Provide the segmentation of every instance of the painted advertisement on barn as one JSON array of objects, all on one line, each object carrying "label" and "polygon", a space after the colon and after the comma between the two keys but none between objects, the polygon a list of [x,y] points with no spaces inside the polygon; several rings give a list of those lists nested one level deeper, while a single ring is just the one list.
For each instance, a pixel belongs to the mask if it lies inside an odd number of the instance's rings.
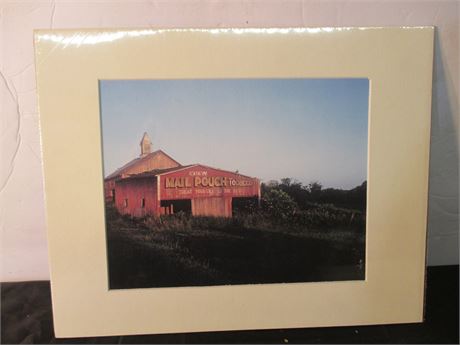
[{"label": "painted advertisement on barn", "polygon": [[201,165],[195,165],[183,169],[159,175],[157,180],[159,193],[159,199],[164,200],[189,199],[213,197],[259,197],[260,191],[260,183],[258,179],[239,174],[212,168]]}]

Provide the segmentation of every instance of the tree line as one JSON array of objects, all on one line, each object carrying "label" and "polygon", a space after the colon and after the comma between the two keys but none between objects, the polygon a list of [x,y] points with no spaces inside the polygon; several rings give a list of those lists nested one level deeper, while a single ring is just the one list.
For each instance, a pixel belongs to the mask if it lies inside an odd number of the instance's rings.
[{"label": "tree line", "polygon": [[366,202],[367,180],[360,185],[348,190],[332,188],[323,188],[322,184],[316,181],[305,185],[297,180],[290,178],[283,178],[279,181],[274,180],[261,184],[261,193],[263,199],[270,199],[269,195],[273,195],[274,191],[281,191],[289,196],[295,203],[299,209],[308,209],[314,204],[331,204],[337,207],[349,209],[354,209],[365,213],[366,207]]}]

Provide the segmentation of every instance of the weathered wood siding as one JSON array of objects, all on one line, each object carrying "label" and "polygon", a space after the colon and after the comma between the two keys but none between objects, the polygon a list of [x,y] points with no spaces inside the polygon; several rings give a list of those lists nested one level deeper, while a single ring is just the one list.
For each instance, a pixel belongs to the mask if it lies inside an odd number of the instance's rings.
[{"label": "weathered wood siding", "polygon": [[148,215],[157,215],[159,212],[159,206],[157,196],[157,185],[155,177],[148,177],[150,178],[122,179],[117,181],[115,189],[116,197],[116,201],[115,203],[116,207],[121,214],[128,214],[137,217],[142,217]]},{"label": "weathered wood siding", "polygon": [[114,199],[113,191],[115,188],[115,178],[107,180],[104,181],[104,194],[106,202],[112,202]]},{"label": "weathered wood siding", "polygon": [[235,173],[200,165],[196,165],[159,175],[160,183],[160,200],[190,199],[216,197],[258,197],[260,190],[260,183],[258,179]]},{"label": "weathered wood siding", "polygon": [[136,174],[145,172],[157,169],[163,169],[172,168],[180,166],[177,162],[172,159],[162,152],[158,152],[158,153],[147,156],[141,160],[137,163],[123,171],[123,174]]},{"label": "weathered wood siding", "polygon": [[200,198],[192,199],[192,214],[196,216],[223,217],[232,217],[232,197],[211,197],[209,198]]},{"label": "weathered wood siding", "polygon": [[192,200],[192,214],[196,216],[232,217],[232,197],[260,197],[260,183],[258,179],[236,173],[213,168],[201,165],[195,165],[159,175],[159,196],[161,200],[175,200],[188,199]]},{"label": "weathered wood siding", "polygon": [[180,164],[161,151],[159,150],[146,156],[138,159],[132,165],[128,164],[128,167],[121,169],[121,171],[113,173],[110,178],[106,178],[104,181],[104,192],[105,200],[109,202],[113,200],[113,195],[112,191],[115,189],[115,185],[116,181],[129,175],[137,174],[158,169],[165,169],[179,167]]},{"label": "weathered wood siding", "polygon": [[[118,179],[115,183],[115,194],[116,206],[120,213],[140,217],[147,215],[171,214],[175,212],[174,205],[179,206],[179,200],[191,200],[191,211],[194,216],[232,217],[232,201],[233,197],[244,198],[255,198],[260,197],[260,183],[258,179],[236,173],[208,167],[201,165],[192,165],[194,166],[182,167],[156,175],[144,176],[134,176]],[[166,205],[161,206],[161,201],[171,201]]]}]

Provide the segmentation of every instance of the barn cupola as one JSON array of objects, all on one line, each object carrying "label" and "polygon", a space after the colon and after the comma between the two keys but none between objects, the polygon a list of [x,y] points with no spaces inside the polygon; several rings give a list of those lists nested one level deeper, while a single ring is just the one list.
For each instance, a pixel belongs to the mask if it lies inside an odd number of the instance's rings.
[{"label": "barn cupola", "polygon": [[143,157],[151,153],[152,148],[152,144],[150,139],[147,133],[145,132],[143,135],[143,136],[140,143],[141,149],[141,155],[139,156]]}]

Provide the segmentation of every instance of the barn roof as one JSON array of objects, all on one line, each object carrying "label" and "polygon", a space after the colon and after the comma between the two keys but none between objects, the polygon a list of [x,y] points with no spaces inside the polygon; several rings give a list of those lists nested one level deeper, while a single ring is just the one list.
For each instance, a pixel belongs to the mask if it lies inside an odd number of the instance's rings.
[{"label": "barn roof", "polygon": [[201,164],[189,164],[191,165],[180,166],[171,168],[161,169],[157,169],[141,173],[129,175],[121,180],[127,180],[154,177],[182,170],[193,167],[199,167],[211,169],[227,173],[231,173],[245,178],[255,179],[252,177],[235,172],[212,167]]},{"label": "barn roof", "polygon": [[[181,167],[180,163],[175,160],[170,156],[163,151],[161,150],[157,150],[153,152],[142,157],[139,157],[132,160],[106,177],[105,179],[111,179],[119,176],[123,174],[130,168],[139,163],[143,161],[151,158],[157,155],[162,154],[166,156],[175,162]],[[167,169],[157,169],[160,170],[169,170]]]},{"label": "barn roof", "polygon": [[134,179],[143,178],[154,177],[160,175],[164,173],[173,172],[177,170],[180,170],[189,167],[193,166],[191,165],[185,165],[187,166],[182,166],[170,168],[162,169],[156,169],[149,171],[141,173],[129,175],[121,180],[119,181]]}]

